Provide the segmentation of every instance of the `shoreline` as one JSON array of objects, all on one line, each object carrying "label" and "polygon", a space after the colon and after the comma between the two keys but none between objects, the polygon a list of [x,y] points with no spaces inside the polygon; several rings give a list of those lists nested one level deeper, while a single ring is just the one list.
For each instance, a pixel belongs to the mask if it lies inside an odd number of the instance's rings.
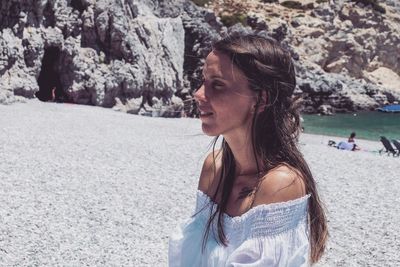
[{"label": "shoreline", "polygon": [[356,139],[363,140],[380,141],[380,136],[385,136],[389,139],[400,139],[400,129],[398,126],[400,123],[400,114],[387,114],[379,112],[369,111],[364,112],[360,112],[352,114],[340,114],[334,117],[328,116],[302,115],[305,121],[302,125],[305,129],[307,133],[314,134],[328,135],[337,136],[345,138],[348,138],[351,132],[356,132]]}]

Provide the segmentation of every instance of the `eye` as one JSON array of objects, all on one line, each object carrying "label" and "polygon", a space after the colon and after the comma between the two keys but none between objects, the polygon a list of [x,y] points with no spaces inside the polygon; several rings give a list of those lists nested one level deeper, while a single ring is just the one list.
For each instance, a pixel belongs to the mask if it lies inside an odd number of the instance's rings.
[{"label": "eye", "polygon": [[211,85],[213,89],[218,90],[222,90],[224,88],[224,84],[221,82],[217,81],[213,81]]}]

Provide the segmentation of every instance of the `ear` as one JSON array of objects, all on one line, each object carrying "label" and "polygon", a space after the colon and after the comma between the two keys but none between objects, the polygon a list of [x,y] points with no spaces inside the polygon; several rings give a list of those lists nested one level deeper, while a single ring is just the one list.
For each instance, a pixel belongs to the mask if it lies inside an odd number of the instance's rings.
[{"label": "ear", "polygon": [[264,111],[267,105],[267,92],[265,90],[261,90],[259,93],[256,104],[253,106],[255,112],[257,105],[258,107],[257,112],[258,114]]}]

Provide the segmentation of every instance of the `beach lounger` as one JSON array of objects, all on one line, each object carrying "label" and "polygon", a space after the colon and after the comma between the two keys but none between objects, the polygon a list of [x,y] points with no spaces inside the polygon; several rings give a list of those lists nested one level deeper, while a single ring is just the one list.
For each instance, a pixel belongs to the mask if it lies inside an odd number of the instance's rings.
[{"label": "beach lounger", "polygon": [[393,139],[392,142],[397,149],[397,156],[400,156],[400,142],[397,140]]},{"label": "beach lounger", "polygon": [[384,149],[381,149],[378,154],[387,153],[388,155],[393,154],[393,156],[397,156],[398,155],[398,151],[392,147],[391,143],[385,136],[381,136],[380,142],[381,141],[384,147]]}]

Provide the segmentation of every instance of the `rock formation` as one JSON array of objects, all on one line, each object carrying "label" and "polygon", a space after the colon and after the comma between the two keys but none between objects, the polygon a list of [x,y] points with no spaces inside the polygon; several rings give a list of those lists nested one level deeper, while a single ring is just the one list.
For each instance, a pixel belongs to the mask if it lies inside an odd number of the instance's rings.
[{"label": "rock formation", "polygon": [[160,99],[163,103],[169,103],[174,93],[181,91],[184,87],[183,72],[185,41],[185,33],[181,16],[161,16],[157,10],[160,6],[157,1],[118,1],[102,0],[98,1],[72,0],[58,0],[24,1],[13,0],[1,3],[0,68],[1,81],[0,86],[0,101],[7,103],[15,100],[14,95],[31,98],[35,96],[42,100],[49,100],[51,96],[51,89],[56,88],[56,101],[69,101],[75,103],[112,107],[117,104],[125,104],[132,99],[141,99],[140,107],[152,103],[154,98]]},{"label": "rock formation", "polygon": [[[50,0],[28,1],[10,0],[0,2],[0,103],[10,103],[36,97],[44,101],[49,100],[101,106],[136,114],[153,114],[165,116],[179,116],[182,112],[183,102],[200,83],[201,68],[213,40],[228,32],[237,31],[256,32],[274,37],[291,51],[297,68],[298,78],[297,93],[303,95],[305,112],[333,113],[367,109],[400,100],[400,6],[396,0],[386,0],[383,4],[385,14],[363,5],[362,1],[328,0],[287,1],[281,0],[258,1],[254,0],[214,0],[208,9],[199,7],[187,0]],[[227,29],[221,22],[233,24]],[[244,24],[234,24],[235,20]]]},{"label": "rock formation", "polygon": [[384,104],[400,100],[400,3],[394,0],[387,0],[379,5],[385,9],[384,14],[376,10],[371,6],[364,6],[361,1],[339,0],[290,0],[246,1],[229,0],[227,5],[215,4],[211,6],[221,17],[232,16],[246,16],[245,23],[256,31],[265,31],[269,35],[282,42],[291,52],[295,60],[298,77],[298,88],[296,92],[302,95],[304,100],[304,112],[314,113],[319,112],[326,114],[351,111],[373,109]]}]

